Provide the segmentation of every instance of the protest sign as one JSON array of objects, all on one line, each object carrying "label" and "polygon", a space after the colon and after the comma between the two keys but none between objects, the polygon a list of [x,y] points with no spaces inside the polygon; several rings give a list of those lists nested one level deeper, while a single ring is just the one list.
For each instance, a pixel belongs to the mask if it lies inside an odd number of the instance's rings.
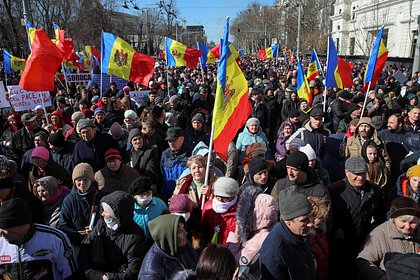
[{"label": "protest sign", "polygon": [[142,91],[131,91],[129,92],[131,100],[136,103],[137,107],[140,107],[143,103],[149,99],[149,94],[150,90],[144,90]]},{"label": "protest sign", "polygon": [[8,108],[10,107],[10,103],[8,101],[6,97],[6,91],[4,87],[4,85],[1,81],[0,86],[0,108]]},{"label": "protest sign", "polygon": [[90,73],[81,73],[79,74],[67,74],[66,77],[67,78],[67,82],[88,82],[92,80],[92,77]]},{"label": "protest sign", "polygon": [[[105,74],[102,74],[102,90],[104,91],[110,87],[111,80],[117,84],[117,88],[120,89],[127,85],[127,81],[119,77],[112,75],[111,79],[110,76]],[[99,74],[92,74],[92,80],[88,83],[90,84],[87,85],[92,86],[96,83],[99,87],[101,84],[101,75]]]},{"label": "protest sign", "polygon": [[45,107],[51,106],[51,97],[48,91],[27,91],[23,89],[19,88],[19,86],[7,86],[10,98],[10,102],[15,111],[19,111],[30,110],[34,109],[38,105],[42,105],[42,99],[43,97]]}]

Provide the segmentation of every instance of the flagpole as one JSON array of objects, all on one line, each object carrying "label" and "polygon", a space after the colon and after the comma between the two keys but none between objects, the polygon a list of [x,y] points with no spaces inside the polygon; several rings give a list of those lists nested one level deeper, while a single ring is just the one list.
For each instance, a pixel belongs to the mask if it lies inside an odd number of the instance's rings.
[{"label": "flagpole", "polygon": [[101,59],[100,68],[100,97],[102,97],[102,93],[103,79],[102,71],[103,63],[103,31],[101,31],[101,54],[100,61]]},{"label": "flagpole", "polygon": [[6,91],[7,89],[8,83],[7,79],[8,79],[7,73],[5,73],[5,81]]},{"label": "flagpole", "polygon": [[170,66],[166,65],[166,76],[167,90],[167,94],[169,98],[169,67]]},{"label": "flagpole", "polygon": [[325,78],[325,76],[324,72],[322,68],[322,66],[320,62],[317,54],[315,49],[313,49],[315,53],[316,57],[316,59],[318,63],[320,66],[319,70],[320,70],[322,76]]},{"label": "flagpole", "polygon": [[[325,84],[324,93],[323,112],[326,113],[327,94],[327,89],[326,78],[328,78],[324,76],[325,80],[324,79]],[[328,37],[327,50],[327,54],[326,67],[328,67],[329,48],[329,43],[330,41]]]},{"label": "flagpole", "polygon": [[67,93],[69,93],[69,89],[67,81],[67,76],[66,72],[64,68],[64,64],[62,61],[62,71],[64,75],[66,89],[67,91]]},{"label": "flagpole", "polygon": [[368,85],[367,92],[366,90],[365,97],[362,109],[361,116],[362,117],[363,117],[364,111],[366,106],[367,100],[369,93],[371,85],[371,80]]},{"label": "flagpole", "polygon": [[49,123],[49,122],[46,109],[45,107],[44,98],[44,93],[45,92],[41,91],[41,105],[42,105],[45,116],[46,122],[48,127]]},{"label": "flagpole", "polygon": [[[204,185],[208,185],[209,172],[210,172],[211,157],[213,146],[213,142],[214,130],[215,128],[213,124],[212,125],[210,137],[209,150],[209,152],[207,158],[206,172],[205,176]],[[206,195],[201,194],[202,198],[201,209],[203,209],[206,201]]]}]

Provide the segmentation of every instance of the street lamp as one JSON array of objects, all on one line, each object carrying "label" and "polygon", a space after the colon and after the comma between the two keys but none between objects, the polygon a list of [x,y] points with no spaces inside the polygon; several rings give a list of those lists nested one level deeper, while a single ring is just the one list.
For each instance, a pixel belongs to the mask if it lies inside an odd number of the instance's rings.
[{"label": "street lamp", "polygon": [[[300,45],[300,36],[301,18],[301,4],[302,6],[301,0],[296,0],[296,1],[294,4],[295,8],[296,6],[298,10],[298,26],[296,44],[296,48],[297,46],[296,53],[296,57],[300,58],[299,57]],[[285,8],[288,8],[290,4],[290,0],[286,0],[284,3]]]}]

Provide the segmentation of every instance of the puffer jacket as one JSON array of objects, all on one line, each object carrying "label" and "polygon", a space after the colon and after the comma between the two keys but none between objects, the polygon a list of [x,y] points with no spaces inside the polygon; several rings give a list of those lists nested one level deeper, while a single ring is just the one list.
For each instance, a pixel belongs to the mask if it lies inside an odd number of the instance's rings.
[{"label": "puffer jacket", "polygon": [[246,148],[253,143],[259,142],[260,143],[264,143],[268,152],[269,148],[269,145],[267,137],[260,127],[259,131],[255,134],[251,134],[249,131],[248,127],[245,126],[244,130],[238,136],[236,144],[236,147],[239,153],[239,160],[240,160],[246,156]]},{"label": "puffer jacket", "polygon": [[313,129],[310,124],[310,121],[308,121],[300,128],[285,142],[287,146],[292,140],[296,138],[300,138],[305,144],[310,144],[313,149],[318,157],[322,158],[326,151],[326,147],[327,139],[331,133],[328,129],[323,126],[318,129]]},{"label": "puffer jacket", "polygon": [[273,227],[278,223],[278,206],[274,198],[269,195],[261,193],[261,189],[253,186],[248,186],[241,194],[237,210],[237,226],[240,232],[230,232],[226,242],[226,247],[234,254],[237,264],[243,266],[245,265],[250,267],[250,273],[257,279],[261,277],[259,266],[259,252],[264,241]]},{"label": "puffer jacket", "polygon": [[190,269],[194,269],[197,263],[198,257],[188,240],[185,247],[179,249],[177,245],[178,232],[177,227],[182,218],[179,216],[167,214],[158,217],[149,223],[150,232],[155,242],[149,250],[146,255],[143,262],[137,279],[140,280],[171,280],[173,275],[180,271]]},{"label": "puffer jacket", "polygon": [[110,193],[118,190],[128,192],[128,189],[132,181],[134,181],[140,174],[133,168],[129,166],[124,165],[122,162],[120,169],[116,172],[111,171],[108,167],[105,167],[95,173],[95,180],[98,184],[98,188],[105,193]]},{"label": "puffer jacket", "polygon": [[345,153],[346,158],[353,157],[362,157],[362,145],[360,137],[358,134],[358,130],[359,126],[363,124],[367,124],[371,126],[371,131],[372,131],[370,139],[374,141],[374,143],[378,146],[378,150],[381,151],[382,158],[384,159],[386,165],[390,167],[391,161],[385,146],[382,140],[378,137],[377,132],[372,123],[372,120],[368,117],[362,117],[357,125],[355,135],[348,138],[347,141]]},{"label": "puffer jacket", "polygon": [[376,227],[368,236],[362,249],[357,258],[356,263],[357,266],[364,279],[379,279],[383,276],[386,275],[384,263],[385,257],[387,253],[401,253],[405,254],[412,253],[418,253],[420,246],[420,230],[418,229],[409,237],[403,236],[397,229],[392,219],[391,219]]},{"label": "puffer jacket", "polygon": [[98,221],[98,223],[83,241],[80,248],[79,258],[82,271],[93,269],[101,271],[110,279],[133,279],[137,276],[141,264],[146,253],[147,247],[143,233],[133,220],[134,200],[130,195],[122,191],[116,191],[101,198],[101,203],[105,203],[110,206],[114,213],[119,225],[116,230],[109,229],[102,218]]}]

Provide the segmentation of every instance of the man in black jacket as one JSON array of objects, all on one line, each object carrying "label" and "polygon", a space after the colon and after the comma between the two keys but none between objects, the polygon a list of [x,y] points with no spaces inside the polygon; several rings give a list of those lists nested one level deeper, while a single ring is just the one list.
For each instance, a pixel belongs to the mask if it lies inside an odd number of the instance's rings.
[{"label": "man in black jacket", "polygon": [[386,220],[386,216],[385,205],[379,189],[376,185],[372,185],[366,181],[368,167],[366,162],[360,157],[351,157],[345,161],[345,169],[346,177],[342,180],[334,183],[327,186],[331,195],[332,221],[332,227],[329,240],[330,249],[330,261],[329,266],[331,279],[357,279],[356,269],[353,263],[366,237],[373,228]]}]

